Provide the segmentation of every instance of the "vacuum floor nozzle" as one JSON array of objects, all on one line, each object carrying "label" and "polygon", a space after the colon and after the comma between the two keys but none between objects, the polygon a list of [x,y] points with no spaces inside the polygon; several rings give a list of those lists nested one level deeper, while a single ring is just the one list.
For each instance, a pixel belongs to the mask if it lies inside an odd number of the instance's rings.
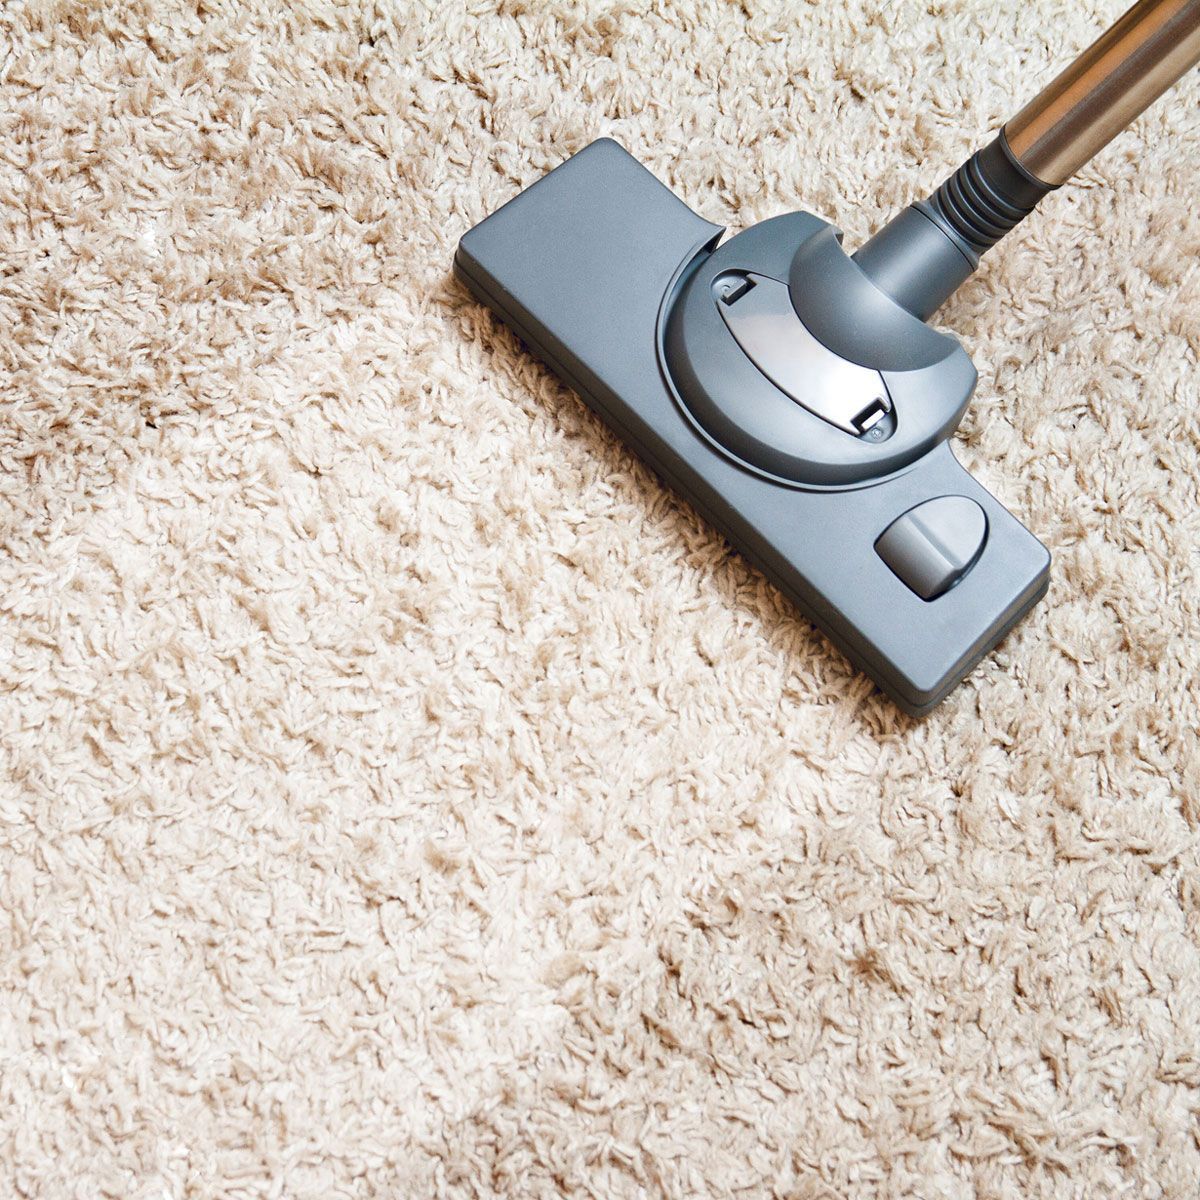
[{"label": "vacuum floor nozzle", "polygon": [[462,236],[455,267],[472,292],[501,316],[668,484],[690,502],[903,708],[916,716],[930,710],[1046,591],[1049,557],[1043,546],[956,462],[947,443],[974,387],[975,371],[957,341],[929,328],[877,287],[841,248],[838,232],[815,216],[798,212],[761,224],[719,244],[723,230],[696,215],[615,142],[602,139],[573,157]]}]

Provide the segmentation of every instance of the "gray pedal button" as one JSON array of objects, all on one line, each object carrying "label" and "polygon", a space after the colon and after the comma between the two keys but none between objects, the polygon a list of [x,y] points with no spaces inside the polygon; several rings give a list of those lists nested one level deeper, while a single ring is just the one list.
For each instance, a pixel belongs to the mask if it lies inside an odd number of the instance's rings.
[{"label": "gray pedal button", "polygon": [[975,564],[981,553],[987,536],[987,519],[979,504],[964,496],[942,496],[919,504],[894,521],[875,542],[876,551],[892,571],[914,592],[924,600],[933,600],[957,584]]}]

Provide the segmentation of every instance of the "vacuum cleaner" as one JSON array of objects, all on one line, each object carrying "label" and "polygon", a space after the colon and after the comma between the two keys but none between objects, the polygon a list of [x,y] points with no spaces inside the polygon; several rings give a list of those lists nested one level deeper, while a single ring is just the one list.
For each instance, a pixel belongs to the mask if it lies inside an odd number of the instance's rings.
[{"label": "vacuum cleaner", "polygon": [[1047,592],[1050,556],[1041,542],[958,464],[949,445],[976,384],[976,369],[959,341],[926,321],[979,265],[980,257],[1200,59],[1200,0],[1140,0],[928,197],[907,207],[850,255],[837,228],[807,211],[777,216],[722,240],[724,229],[698,216],[612,139],[591,143],[462,236],[455,257],[456,272],[476,298],[496,312],[670,487],[687,500],[905,711],[917,717],[931,711]]}]

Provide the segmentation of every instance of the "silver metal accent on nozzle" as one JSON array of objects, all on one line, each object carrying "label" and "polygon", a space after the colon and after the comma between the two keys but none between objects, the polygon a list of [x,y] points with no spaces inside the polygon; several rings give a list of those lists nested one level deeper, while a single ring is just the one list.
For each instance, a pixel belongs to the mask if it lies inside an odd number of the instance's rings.
[{"label": "silver metal accent on nozzle", "polygon": [[721,317],[740,347],[764,375],[801,406],[847,433],[879,440],[884,431],[880,423],[892,410],[892,404],[880,372],[845,360],[818,341],[800,321],[791,303],[787,284],[753,273],[730,274],[717,278],[714,288]]}]

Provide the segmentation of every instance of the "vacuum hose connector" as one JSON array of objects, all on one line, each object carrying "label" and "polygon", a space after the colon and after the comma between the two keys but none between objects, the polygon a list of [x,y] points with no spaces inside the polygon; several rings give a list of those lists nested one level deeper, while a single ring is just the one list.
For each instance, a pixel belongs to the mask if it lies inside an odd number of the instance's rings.
[{"label": "vacuum hose connector", "polygon": [[964,163],[930,197],[903,210],[852,256],[864,273],[880,288],[908,310],[925,320],[975,270],[980,257],[1026,216],[1046,194],[1055,189],[1200,60],[1200,0],[1140,0],[1004,126],[995,140]]},{"label": "vacuum hose connector", "polygon": [[1025,171],[1013,154],[1002,131],[996,139],[965,162],[924,202],[930,215],[942,223],[980,255],[993,246],[1033,210],[1037,203],[1054,188]]},{"label": "vacuum hose connector", "polygon": [[924,320],[978,267],[979,257],[1032,211],[1040,199],[1054,189],[1029,175],[1015,160],[1003,133],[964,163],[927,198],[906,208],[855,253],[852,259],[875,284],[905,308]]}]

